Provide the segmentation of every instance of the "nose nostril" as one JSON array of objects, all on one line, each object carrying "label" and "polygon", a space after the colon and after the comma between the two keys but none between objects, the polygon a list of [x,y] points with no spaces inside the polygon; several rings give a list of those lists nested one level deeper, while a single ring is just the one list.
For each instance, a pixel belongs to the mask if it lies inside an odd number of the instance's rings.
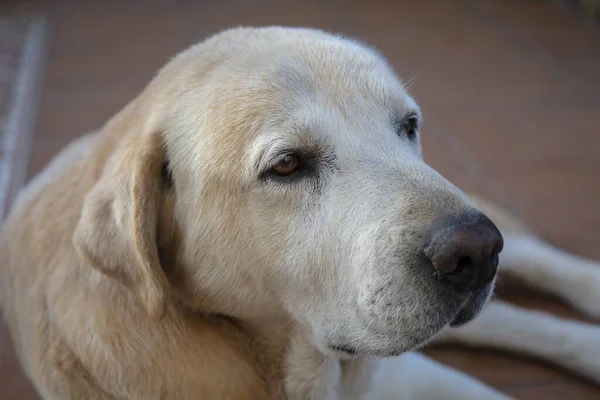
[{"label": "nose nostril", "polygon": [[470,257],[461,257],[458,261],[456,267],[453,271],[449,272],[448,275],[456,275],[460,274],[471,267],[473,265],[472,261]]},{"label": "nose nostril", "polygon": [[436,225],[428,238],[423,251],[426,256],[434,267],[434,274],[439,280],[452,286],[458,291],[462,292],[483,286],[493,281],[496,274],[499,261],[499,255],[503,248],[503,239],[499,231],[491,221],[481,214],[467,214],[455,219],[443,220],[440,225]]}]

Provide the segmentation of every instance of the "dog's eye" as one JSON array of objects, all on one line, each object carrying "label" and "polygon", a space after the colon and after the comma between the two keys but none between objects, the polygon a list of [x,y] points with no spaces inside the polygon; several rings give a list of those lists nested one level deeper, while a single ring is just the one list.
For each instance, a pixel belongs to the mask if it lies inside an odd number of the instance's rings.
[{"label": "dog's eye", "polygon": [[274,164],[272,168],[272,172],[276,175],[282,177],[290,176],[301,168],[301,160],[297,155],[290,153],[284,155]]},{"label": "dog's eye", "polygon": [[269,167],[265,170],[259,176],[261,180],[269,180],[281,183],[286,183],[296,182],[297,180],[311,176],[316,176],[318,159],[310,153],[294,151],[290,151],[282,153],[272,161]]},{"label": "dog's eye", "polygon": [[419,127],[418,125],[418,121],[417,117],[413,115],[408,115],[410,116],[404,118],[401,122],[397,124],[396,130],[398,135],[405,135],[411,140],[415,139],[418,134]]},{"label": "dog's eye", "polygon": [[407,136],[412,139],[417,135],[418,129],[418,122],[416,117],[411,117],[406,120],[404,128],[404,131]]}]

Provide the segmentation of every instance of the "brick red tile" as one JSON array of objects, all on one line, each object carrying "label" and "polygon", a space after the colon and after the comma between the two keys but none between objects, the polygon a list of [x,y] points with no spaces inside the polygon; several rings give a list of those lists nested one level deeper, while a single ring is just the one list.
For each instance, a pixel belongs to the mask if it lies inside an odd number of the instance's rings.
[{"label": "brick red tile", "polygon": [[600,81],[600,74],[599,70],[588,69],[587,60],[593,59],[596,66],[600,61],[600,28],[597,24],[587,23],[581,17],[550,1],[517,1],[485,0],[483,1],[471,1],[472,8],[497,29],[504,32],[511,37],[519,46],[532,52],[549,64],[575,77],[581,82],[593,82],[597,85]]},{"label": "brick red tile", "polygon": [[541,50],[547,51],[558,58],[563,59],[580,55],[587,55],[600,52],[600,43],[598,39],[600,31],[597,25],[588,23],[574,13],[569,12],[563,7],[551,1],[485,0],[471,1],[473,7],[486,13],[488,17],[493,18],[507,27],[514,30],[514,34],[518,35],[534,44],[539,45]]},{"label": "brick red tile", "polygon": [[19,364],[14,353],[8,332],[0,326],[1,331],[0,336],[0,392],[2,395],[2,399],[9,400],[39,400],[39,398],[27,379],[21,372]]}]

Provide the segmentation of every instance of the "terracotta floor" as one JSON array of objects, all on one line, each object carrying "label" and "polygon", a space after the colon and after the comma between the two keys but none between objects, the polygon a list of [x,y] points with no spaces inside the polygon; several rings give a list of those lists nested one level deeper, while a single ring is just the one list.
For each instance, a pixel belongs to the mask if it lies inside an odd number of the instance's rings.
[{"label": "terracotta floor", "polygon": [[[177,51],[215,31],[237,24],[260,25],[270,24],[314,26],[355,36],[379,47],[404,79],[415,78],[410,89],[422,106],[425,117],[424,147],[429,162],[462,188],[491,197],[534,225],[551,242],[588,257],[600,259],[600,29],[585,23],[550,2],[494,0],[358,1],[123,1],[119,2],[59,1],[36,4],[13,2],[11,11],[35,10],[48,14],[54,28],[44,95],[29,174],[37,172],[65,143],[81,133],[99,126],[138,92],[157,69]],[[513,396],[523,399],[600,399],[600,388],[536,362],[507,355],[454,349],[435,349],[427,352],[438,359],[462,369]],[[19,373],[8,343],[4,338],[0,368],[0,399],[35,399]],[[575,315],[555,300],[517,288],[500,291],[500,296],[527,306],[551,310],[577,319]]]}]

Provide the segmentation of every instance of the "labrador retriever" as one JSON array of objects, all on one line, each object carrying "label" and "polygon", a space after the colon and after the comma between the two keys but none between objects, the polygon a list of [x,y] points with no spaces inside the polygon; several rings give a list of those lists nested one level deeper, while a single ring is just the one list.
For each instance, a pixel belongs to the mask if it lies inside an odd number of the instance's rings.
[{"label": "labrador retriever", "polygon": [[[571,291],[586,283],[599,284],[600,274],[589,261],[579,260],[574,286],[562,292],[564,271],[548,267],[531,254],[531,247],[543,248],[551,265],[557,252],[494,207],[483,208],[422,161],[420,143],[421,112],[389,65],[376,51],[352,40],[311,29],[270,27],[230,29],[195,45],[170,61],[141,93],[101,129],[70,144],[22,192],[2,229],[0,243],[0,300],[22,366],[44,399],[233,399],[450,398],[504,398],[502,394],[409,351],[432,341],[448,340],[528,352],[598,379],[598,349],[583,355],[578,352],[600,342],[596,327],[493,304],[475,321],[455,330],[477,316],[492,294],[501,251],[506,241],[507,269],[543,288],[557,289],[576,306],[598,313],[599,287],[589,287],[596,298]],[[564,334],[578,334],[579,341],[567,350],[557,348]],[[543,346],[531,340],[532,331],[547,336]],[[541,320],[546,324],[528,328],[526,324]],[[524,269],[510,268],[526,260]],[[544,332],[553,323],[557,333]]]}]

